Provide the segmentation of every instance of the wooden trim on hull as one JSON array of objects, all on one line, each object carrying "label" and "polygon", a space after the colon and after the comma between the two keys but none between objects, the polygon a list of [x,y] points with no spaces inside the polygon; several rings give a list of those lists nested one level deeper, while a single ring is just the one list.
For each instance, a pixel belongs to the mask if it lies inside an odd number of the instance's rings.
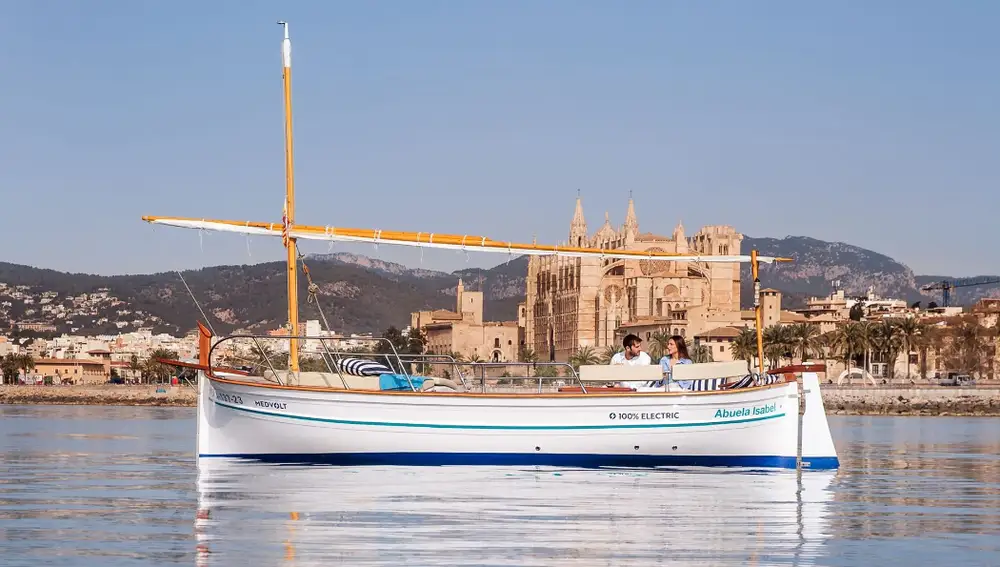
[{"label": "wooden trim on hull", "polygon": [[668,397],[699,396],[728,395],[785,387],[789,380],[772,384],[734,390],[668,392],[646,392],[624,391],[616,387],[613,392],[604,393],[600,387],[590,389],[587,393],[488,393],[466,392],[429,392],[398,390],[354,390],[312,386],[299,386],[252,382],[217,376],[206,369],[205,376],[213,381],[225,384],[288,391],[333,393],[359,395],[436,397],[534,399],[594,398],[651,397],[655,396]]},{"label": "wooden trim on hull", "polygon": [[823,363],[808,363],[806,364],[799,364],[786,366],[774,369],[768,372],[770,374],[784,374],[804,372],[815,372],[819,373],[821,372],[826,373],[826,365]]},{"label": "wooden trim on hull", "polygon": [[593,387],[589,390],[583,393],[583,388],[579,386],[563,386],[558,388],[558,393],[582,393],[591,394],[595,392],[602,393],[613,393],[618,392],[629,393],[634,392],[634,388],[622,387]]}]

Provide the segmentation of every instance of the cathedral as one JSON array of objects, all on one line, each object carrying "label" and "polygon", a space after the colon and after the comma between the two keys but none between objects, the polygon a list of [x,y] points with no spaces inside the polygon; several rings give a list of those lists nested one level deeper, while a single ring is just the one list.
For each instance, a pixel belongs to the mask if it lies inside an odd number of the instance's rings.
[{"label": "cathedral", "polygon": [[[610,345],[620,346],[624,333],[631,332],[646,340],[652,332],[661,331],[688,337],[689,347],[697,334],[717,327],[740,323],[740,263],[719,263],[534,256],[529,259],[526,300],[523,306],[526,347],[533,349],[540,360],[565,361],[582,346],[590,346],[600,351]],[[711,255],[738,255],[743,236],[729,226],[706,226],[692,237],[686,237],[683,224],[678,224],[670,237],[640,232],[633,200],[629,199],[625,223],[619,227],[613,227],[606,212],[603,225],[591,236],[588,232],[581,201],[578,197],[569,232],[569,246]]]}]

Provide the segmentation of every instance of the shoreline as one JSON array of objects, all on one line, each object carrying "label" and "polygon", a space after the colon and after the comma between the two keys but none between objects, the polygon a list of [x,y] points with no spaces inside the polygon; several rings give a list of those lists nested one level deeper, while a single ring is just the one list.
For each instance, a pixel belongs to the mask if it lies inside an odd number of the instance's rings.
[{"label": "shoreline", "polygon": [[[958,388],[925,388],[916,387],[891,389],[835,388],[822,390],[826,415],[1000,417],[1000,387],[968,389]],[[0,405],[83,405],[106,406],[183,407],[195,408],[197,400],[196,390],[189,386],[161,386],[166,391],[158,393],[156,385],[104,385],[45,386],[0,385]]]},{"label": "shoreline", "polygon": [[103,385],[32,386],[20,385],[0,385],[0,405],[73,405],[118,406],[175,407],[196,407],[197,397],[196,391],[192,387],[163,385],[164,393],[156,393],[158,385]]},{"label": "shoreline", "polygon": [[1000,387],[981,387],[973,388],[951,387],[867,388],[830,388],[825,390],[821,388],[827,415],[953,416],[1000,417]]}]

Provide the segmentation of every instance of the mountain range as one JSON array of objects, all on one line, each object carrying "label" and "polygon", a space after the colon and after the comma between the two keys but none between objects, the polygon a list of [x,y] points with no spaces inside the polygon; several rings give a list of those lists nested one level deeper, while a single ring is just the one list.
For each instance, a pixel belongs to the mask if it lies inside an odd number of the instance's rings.
[{"label": "mountain range", "polygon": [[[285,266],[283,262],[219,266],[195,270],[142,275],[106,276],[68,273],[0,262],[0,323],[33,323],[52,333],[115,334],[149,326],[156,332],[180,334],[189,330],[202,315],[191,297],[193,293],[218,334],[241,330],[261,332],[280,326],[287,317],[285,298]],[[411,312],[423,309],[454,309],[455,289],[460,277],[469,290],[485,289],[484,317],[488,320],[516,320],[516,305],[524,299],[528,257],[518,257],[489,269],[468,269],[450,273],[414,268],[353,254],[311,255],[305,259],[318,289],[322,307],[331,327],[340,332],[380,332],[390,326],[406,327]],[[884,255],[860,247],[792,235],[782,239],[744,237],[742,250],[757,249],[761,254],[791,257],[795,262],[760,266],[761,285],[782,291],[786,309],[801,306],[809,296],[827,296],[837,280],[848,295],[864,295],[870,287],[880,296],[904,299],[909,302],[941,302],[940,292],[922,292],[921,285],[951,279],[947,276],[915,275],[908,267]],[[955,289],[952,293],[952,305],[968,305],[983,297],[1000,297],[1000,284]],[[300,277],[301,319],[320,319],[315,303],[307,303],[307,281]],[[750,265],[742,265],[742,302],[745,308],[752,304]]]},{"label": "mountain range", "polygon": [[[839,242],[830,242],[802,236],[789,236],[781,239],[744,237],[742,250],[757,249],[760,254],[793,258],[792,263],[761,264],[760,269],[761,285],[782,291],[784,307],[793,309],[803,306],[809,297],[824,297],[834,290],[834,282],[838,282],[847,296],[863,296],[871,289],[878,295],[885,298],[903,299],[911,303],[920,302],[925,306],[932,302],[942,304],[941,291],[922,291],[923,286],[939,282],[972,279],[938,275],[917,275],[907,266],[885,255],[860,247]],[[993,284],[952,289],[950,304],[968,306],[985,297],[1000,297],[1000,284]],[[741,266],[741,297],[744,308],[752,304],[752,279],[749,263]],[[999,276],[979,276],[985,280],[1000,280]]]}]

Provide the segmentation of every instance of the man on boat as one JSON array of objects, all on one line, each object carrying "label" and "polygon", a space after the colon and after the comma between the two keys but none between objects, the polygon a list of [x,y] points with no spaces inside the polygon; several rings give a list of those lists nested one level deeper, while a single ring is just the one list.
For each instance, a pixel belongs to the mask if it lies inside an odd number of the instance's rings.
[{"label": "man on boat", "polygon": [[629,334],[625,336],[623,341],[624,351],[616,353],[610,360],[610,365],[647,365],[651,364],[651,359],[648,354],[641,351],[641,338],[633,334]]},{"label": "man on boat", "polygon": [[[616,353],[610,360],[610,365],[627,365],[631,366],[640,365],[651,365],[651,359],[649,355],[641,350],[641,346],[642,342],[641,338],[633,334],[629,334],[625,336],[623,341],[624,351]],[[625,387],[637,388],[647,386],[647,382],[623,382],[618,385]]]}]

